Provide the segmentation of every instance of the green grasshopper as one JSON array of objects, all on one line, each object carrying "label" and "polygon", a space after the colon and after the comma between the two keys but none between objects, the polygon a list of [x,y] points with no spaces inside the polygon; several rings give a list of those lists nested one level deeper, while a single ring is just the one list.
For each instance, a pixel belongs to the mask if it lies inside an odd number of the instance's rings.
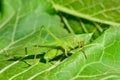
[{"label": "green grasshopper", "polygon": [[[38,47],[48,47],[52,48],[48,50],[44,56],[44,58],[46,61],[47,62],[57,56],[64,53],[67,57],[68,55],[68,53],[72,50],[76,48],[80,48],[84,46],[86,42],[87,43],[88,43],[92,35],[93,34],[82,34],[78,35],[72,34],[65,37],[59,39],[59,38],[54,35],[50,30],[49,32],[49,29],[45,27],[43,27],[48,34],[56,41],[49,45],[49,44],[38,45],[40,46]],[[86,57],[86,55],[84,54],[85,55],[85,59]],[[84,53],[84,50],[83,52]]]}]

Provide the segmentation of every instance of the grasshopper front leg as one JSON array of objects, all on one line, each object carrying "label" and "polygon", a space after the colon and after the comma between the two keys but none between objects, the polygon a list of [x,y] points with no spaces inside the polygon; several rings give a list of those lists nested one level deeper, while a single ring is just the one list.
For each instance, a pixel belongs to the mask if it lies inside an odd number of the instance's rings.
[{"label": "grasshopper front leg", "polygon": [[[85,45],[85,41],[81,41],[80,43],[79,41],[79,47],[83,48]],[[85,59],[87,59],[87,57],[84,51],[85,50],[81,50],[84,55]]]}]

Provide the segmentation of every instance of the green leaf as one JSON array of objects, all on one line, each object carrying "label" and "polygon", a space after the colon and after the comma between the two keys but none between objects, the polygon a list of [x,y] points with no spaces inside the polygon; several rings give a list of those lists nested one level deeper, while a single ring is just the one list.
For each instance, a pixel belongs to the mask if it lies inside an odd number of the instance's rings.
[{"label": "green leaf", "polygon": [[[119,0],[114,1],[112,0],[107,1],[102,0],[98,1],[97,0],[93,1],[91,0],[89,1],[85,0],[81,1],[77,0],[59,0],[61,1],[55,0],[3,0],[2,5],[2,15],[2,17],[0,13],[0,79],[3,80],[60,80],[120,80],[120,44],[120,27],[117,26],[120,25],[119,16]],[[53,60],[45,64],[44,58],[46,53],[49,49],[56,49],[52,46],[58,46],[54,39],[44,30],[41,31],[41,26],[44,26],[57,37],[61,40],[66,41],[63,38],[69,39],[69,36],[76,35],[80,35],[80,40],[84,40],[89,43],[81,48],[75,48],[69,52],[74,54],[65,58],[60,62],[61,56],[59,60]],[[93,38],[90,43],[89,41],[92,35],[89,33],[96,33],[92,36],[98,39],[95,40]],[[35,47],[40,45],[44,46],[49,45],[50,47]],[[54,53],[50,53],[54,57]],[[85,59],[84,52],[87,57]],[[116,26],[109,26],[111,25],[118,25]],[[57,13],[55,9],[59,11]],[[81,33],[87,33],[85,34],[79,34]],[[69,44],[73,44],[70,41]],[[68,34],[67,30],[70,32]],[[104,29],[106,31],[103,33]],[[33,58],[36,56],[36,59]]]},{"label": "green leaf", "polygon": [[[39,73],[41,74],[45,72],[50,69],[52,69],[57,66],[54,65],[58,65],[60,63],[58,60],[57,64],[55,60],[55,63],[53,60],[53,64],[48,63],[44,63],[44,64],[41,62],[39,62],[39,58],[40,58],[41,60],[42,58],[43,57],[38,54],[39,57],[38,59],[37,57],[37,59],[35,64],[32,64],[32,66],[28,65],[32,63],[30,62],[33,62],[34,59],[30,57],[32,57],[32,55],[28,55],[22,58],[17,57],[13,58],[9,58],[7,61],[7,59],[1,60],[1,64],[3,64],[0,68],[1,68],[0,73],[1,74],[0,77],[2,80],[3,78],[4,80],[4,76],[1,75],[6,75],[7,77],[5,79],[10,79],[8,78],[12,79],[14,78],[17,79],[21,79],[21,78],[25,79],[30,78],[30,74],[31,76],[38,75],[37,73],[41,72]],[[86,42],[87,43],[88,43],[92,35],[93,34],[83,34],[79,35],[75,35],[81,39],[79,40],[85,40]],[[64,39],[66,38],[67,40],[67,37],[71,37],[70,35],[62,38]],[[54,52],[52,55],[55,54]],[[12,71],[13,73],[10,72]],[[6,74],[7,73],[9,74]]]},{"label": "green leaf", "polygon": [[[120,72],[119,73],[120,69],[120,56],[119,52],[120,45],[119,47],[120,41],[120,37],[119,39],[120,34],[119,29],[120,31],[120,27],[112,27],[109,29],[100,37],[91,44],[85,46],[83,49],[85,52],[87,56],[87,59],[84,58],[81,51],[74,54],[67,59],[62,62],[55,62],[54,65],[39,63],[37,63],[33,65],[30,67],[28,67],[25,69],[26,64],[21,61],[11,66],[10,66],[11,64],[2,69],[1,70],[1,71],[5,69],[7,67],[9,67],[10,68],[6,70],[0,75],[1,79],[11,79],[11,78],[15,80],[22,79],[32,79],[39,80],[37,79],[43,80],[47,80],[45,79],[52,80],[64,80],[68,79],[79,80],[93,80],[107,79],[118,80],[120,77],[119,78]],[[16,61],[12,63],[12,64],[16,62]],[[5,74],[4,75],[4,76],[1,75]],[[8,77],[3,77],[6,76]],[[21,67],[18,67],[19,66]]]},{"label": "green leaf", "polygon": [[[62,25],[60,21],[60,18],[56,15],[54,10],[51,5],[51,4],[43,0],[39,1],[40,0],[34,1],[25,1],[19,0],[21,1],[4,0],[4,14],[1,20],[0,21],[0,42],[1,40],[0,49],[0,54],[10,49],[13,49],[22,45],[24,45],[21,47],[24,47],[26,42],[29,42],[32,38],[36,38],[36,36],[39,32],[40,28],[42,25],[47,26],[54,32],[58,31],[59,36],[62,34],[59,34],[62,30],[66,35],[68,33],[61,27]],[[54,29],[55,27],[59,27],[58,28]],[[39,2],[40,4],[40,5],[38,4]]]},{"label": "green leaf", "polygon": [[[68,34],[66,30],[62,28],[63,26],[59,17],[59,16],[56,15],[56,13],[52,7],[52,5],[46,1],[42,0],[33,1],[35,0],[30,1],[26,0],[27,1],[22,0],[18,1],[14,0],[4,0],[3,3],[3,15],[1,19],[0,17],[0,65],[0,74],[2,73],[10,67],[18,63],[18,67],[19,66],[21,66],[20,68],[23,70],[24,70],[22,66],[23,65],[25,67],[30,66],[24,63],[26,63],[26,58],[27,57],[28,62],[32,62],[33,60],[34,55],[36,51],[32,48],[31,47],[33,47],[33,43],[35,45],[39,39],[38,40],[38,35],[40,38],[39,32],[40,34],[40,28],[42,25],[47,26],[53,33],[57,33],[55,32],[59,33],[55,35],[59,36],[59,37],[64,35],[60,33],[62,32],[61,31],[65,33],[66,34]],[[30,46],[30,48],[28,48],[28,55],[26,56],[25,55],[25,47],[29,47]],[[49,38],[48,34],[44,32],[43,37],[47,38],[45,39]],[[1,75],[0,78],[3,79],[4,79],[4,76]],[[25,58],[22,62],[22,63],[20,61],[24,58],[25,56]],[[7,75],[9,75],[9,72],[8,74],[4,73]],[[17,70],[17,66],[15,66],[16,68]],[[21,63],[19,65],[19,62]],[[8,77],[5,78],[8,79]],[[20,57],[22,56],[23,58]],[[13,70],[12,68],[11,70]]]},{"label": "green leaf", "polygon": [[120,45],[119,47],[120,41],[120,37],[119,39],[120,34],[119,29],[120,31],[120,27],[112,27],[106,31],[103,35],[96,40],[93,44],[87,45],[84,48],[84,50],[87,56],[87,59],[84,59],[84,58],[81,51],[77,53],[76,53],[64,61],[60,63],[58,64],[60,65],[53,65],[55,68],[47,70],[42,74],[36,73],[40,75],[38,75],[35,77],[36,74],[32,76],[31,77],[31,78],[36,77],[33,79],[37,79],[46,80],[44,79],[53,80],[82,80],[91,80],[110,79],[115,80],[120,79],[120,64],[119,66],[120,62]]},{"label": "green leaf", "polygon": [[116,25],[116,26],[120,25],[120,22],[119,17],[120,11],[119,0],[114,0],[116,1],[110,0],[105,0],[107,1],[101,0],[93,0],[95,1],[91,0],[87,1],[89,0],[59,0],[61,1],[55,0],[50,1],[53,3],[53,7],[57,10],[71,15],[81,18],[86,19],[91,21],[96,22],[102,23],[110,25]]}]

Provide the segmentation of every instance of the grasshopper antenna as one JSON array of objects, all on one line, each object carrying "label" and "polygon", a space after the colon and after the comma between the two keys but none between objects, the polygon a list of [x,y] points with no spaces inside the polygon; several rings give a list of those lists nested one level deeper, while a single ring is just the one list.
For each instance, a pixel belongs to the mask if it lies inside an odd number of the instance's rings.
[{"label": "grasshopper antenna", "polygon": [[38,39],[36,43],[37,43],[35,49],[34,57],[33,64],[35,63],[35,59],[36,59],[39,48],[38,50],[39,46],[39,44],[40,40],[43,27],[42,25],[39,32],[39,36]]}]

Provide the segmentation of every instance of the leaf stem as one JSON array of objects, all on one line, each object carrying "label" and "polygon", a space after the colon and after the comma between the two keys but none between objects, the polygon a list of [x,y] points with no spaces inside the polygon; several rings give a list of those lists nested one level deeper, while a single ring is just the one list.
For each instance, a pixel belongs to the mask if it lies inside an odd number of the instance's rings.
[{"label": "leaf stem", "polygon": [[114,25],[119,26],[120,24],[120,23],[117,23],[115,22],[102,20],[94,17],[92,17],[89,15],[83,14],[74,10],[72,10],[68,8],[62,6],[54,3],[53,6],[57,11],[60,11],[74,16],[85,19],[92,21],[93,21],[106,24],[110,25]]}]

